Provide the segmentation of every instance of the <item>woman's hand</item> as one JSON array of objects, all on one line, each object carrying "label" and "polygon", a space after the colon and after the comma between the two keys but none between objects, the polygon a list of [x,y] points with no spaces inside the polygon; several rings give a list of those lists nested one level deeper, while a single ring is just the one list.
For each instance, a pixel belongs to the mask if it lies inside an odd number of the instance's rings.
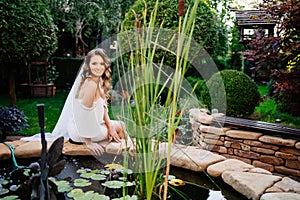
[{"label": "woman's hand", "polygon": [[97,143],[93,143],[90,138],[85,138],[85,142],[87,146],[87,147],[94,155],[99,156],[103,155],[104,151],[104,149],[101,145]]},{"label": "woman's hand", "polygon": [[112,141],[113,140],[117,142],[121,142],[121,139],[114,128],[112,126],[108,128],[108,135],[109,141]]},{"label": "woman's hand", "polygon": [[104,151],[104,149],[100,144],[96,143],[88,143],[90,144],[86,144],[89,150],[91,150],[94,155],[99,156],[103,155]]}]

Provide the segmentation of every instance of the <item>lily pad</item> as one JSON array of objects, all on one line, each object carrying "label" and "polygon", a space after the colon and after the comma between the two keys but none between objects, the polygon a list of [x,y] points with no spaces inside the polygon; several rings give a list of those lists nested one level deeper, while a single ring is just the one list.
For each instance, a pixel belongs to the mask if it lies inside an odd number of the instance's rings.
[{"label": "lily pad", "polygon": [[0,199],[2,200],[19,200],[19,197],[16,195],[11,195],[9,196],[7,196]]},{"label": "lily pad", "polygon": [[80,179],[75,179],[74,184],[74,186],[79,187],[83,187],[91,185],[91,182],[85,179],[82,179],[78,178]]},{"label": "lily pad", "polygon": [[0,180],[0,185],[5,185],[9,183],[9,181],[4,179],[2,180]]},{"label": "lily pad", "polygon": [[61,185],[59,186],[58,187],[58,192],[62,192],[61,193],[72,191],[71,190],[74,188],[69,185]]},{"label": "lily pad", "polygon": [[102,174],[109,175],[111,172],[107,170],[104,170],[100,172]]},{"label": "lily pad", "polygon": [[69,198],[73,198],[77,196],[78,197],[83,194],[84,194],[83,190],[81,189],[74,189],[70,191],[67,195]]},{"label": "lily pad", "polygon": [[0,195],[6,194],[10,191],[8,189],[4,188],[0,188]]},{"label": "lily pad", "polygon": [[94,174],[95,176],[95,173],[87,172],[86,173],[82,173],[80,176],[80,177],[85,178],[91,178]]},{"label": "lily pad", "polygon": [[111,200],[138,200],[138,197],[135,195],[131,196],[127,195],[125,197],[115,198]]},{"label": "lily pad", "polygon": [[107,181],[104,183],[102,183],[103,186],[113,189],[118,189],[123,187],[124,185],[125,187],[125,183],[122,181],[113,180],[111,181]]},{"label": "lily pad", "polygon": [[80,173],[86,173],[87,172],[86,169],[79,169],[75,172]]},{"label": "lily pad", "polygon": [[113,189],[117,189],[127,186],[131,186],[135,185],[135,182],[126,182],[115,180],[111,180],[113,181],[107,181],[104,183],[102,183],[103,186]]},{"label": "lily pad", "polygon": [[94,180],[106,180],[106,176],[101,174],[95,174],[91,176],[91,179]]}]

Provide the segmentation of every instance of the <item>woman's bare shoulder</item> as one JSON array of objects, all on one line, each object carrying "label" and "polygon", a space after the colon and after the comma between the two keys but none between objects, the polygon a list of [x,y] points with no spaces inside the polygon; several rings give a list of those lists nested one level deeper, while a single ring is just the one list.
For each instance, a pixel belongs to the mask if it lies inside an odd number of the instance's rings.
[{"label": "woman's bare shoulder", "polygon": [[89,78],[87,78],[84,82],[83,86],[85,87],[83,88],[96,89],[97,87],[97,86],[96,82],[95,82]]}]

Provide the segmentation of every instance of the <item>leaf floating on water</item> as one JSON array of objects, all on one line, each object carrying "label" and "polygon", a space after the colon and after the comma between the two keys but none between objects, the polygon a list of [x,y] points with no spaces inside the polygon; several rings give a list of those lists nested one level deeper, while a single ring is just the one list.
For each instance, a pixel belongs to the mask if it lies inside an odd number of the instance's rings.
[{"label": "leaf floating on water", "polygon": [[69,185],[61,185],[59,186],[58,187],[58,192],[62,192],[61,193],[72,191],[71,190],[74,188]]},{"label": "leaf floating on water", "polygon": [[0,188],[0,195],[6,194],[10,191],[8,189],[4,188]]},{"label": "leaf floating on water", "polygon": [[102,183],[103,186],[113,189],[117,189],[127,186],[131,186],[135,185],[135,182],[126,182],[115,180],[111,180],[113,181],[107,181],[104,183]]},{"label": "leaf floating on water", "polygon": [[74,184],[74,186],[79,187],[83,187],[88,186],[92,184],[91,182],[85,179],[75,179]]},{"label": "leaf floating on water", "polygon": [[125,197],[115,198],[111,200],[138,200],[138,197],[135,195],[131,196],[127,195]]},{"label": "leaf floating on water", "polygon": [[2,200],[19,200],[19,197],[15,195],[11,195],[9,196],[7,196],[0,199]]},{"label": "leaf floating on water", "polygon": [[97,174],[99,171],[100,170],[94,169],[96,170],[92,170],[91,173]]},{"label": "leaf floating on water", "polygon": [[91,179],[94,180],[106,180],[106,176],[101,174],[95,174],[91,176]]},{"label": "leaf floating on water", "polygon": [[85,193],[83,191],[82,189],[74,189],[70,191],[67,195],[69,198],[73,198],[77,196],[79,196]]},{"label": "leaf floating on water", "polygon": [[111,172],[107,170],[102,171],[100,173],[102,174],[109,175]]},{"label": "leaf floating on water", "polygon": [[102,183],[103,186],[113,189],[118,189],[123,187],[124,186],[125,186],[124,182],[115,180],[111,181],[107,181],[104,183]]},{"label": "leaf floating on water", "polygon": [[0,185],[5,185],[9,183],[9,181],[4,179],[5,180],[0,180]]},{"label": "leaf floating on water", "polygon": [[74,200],[107,200],[111,199],[109,197],[102,194],[96,193],[93,191],[88,191],[86,192],[74,197]]},{"label": "leaf floating on water", "polygon": [[94,174],[95,176],[95,173],[87,172],[86,173],[82,173],[80,176],[80,177],[85,178],[91,178]]},{"label": "leaf floating on water", "polygon": [[75,172],[80,173],[86,173],[87,172],[86,169],[79,169]]}]

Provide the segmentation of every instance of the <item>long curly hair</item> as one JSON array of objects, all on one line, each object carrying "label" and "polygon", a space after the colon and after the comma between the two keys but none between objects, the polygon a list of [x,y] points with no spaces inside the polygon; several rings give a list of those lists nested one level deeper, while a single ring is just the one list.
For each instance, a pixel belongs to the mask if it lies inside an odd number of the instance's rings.
[{"label": "long curly hair", "polygon": [[92,77],[92,73],[89,64],[92,56],[93,57],[95,55],[100,55],[104,61],[105,66],[105,70],[102,76],[101,77],[102,79],[101,86],[104,90],[104,93],[106,97],[106,99],[109,99],[109,91],[112,89],[111,84],[112,80],[111,77],[112,71],[110,67],[110,60],[108,56],[106,54],[105,50],[104,50],[100,48],[97,48],[90,51],[85,58],[84,62],[83,71],[80,76],[81,76],[81,81],[77,92],[76,97],[78,97],[79,92],[85,80]]}]

